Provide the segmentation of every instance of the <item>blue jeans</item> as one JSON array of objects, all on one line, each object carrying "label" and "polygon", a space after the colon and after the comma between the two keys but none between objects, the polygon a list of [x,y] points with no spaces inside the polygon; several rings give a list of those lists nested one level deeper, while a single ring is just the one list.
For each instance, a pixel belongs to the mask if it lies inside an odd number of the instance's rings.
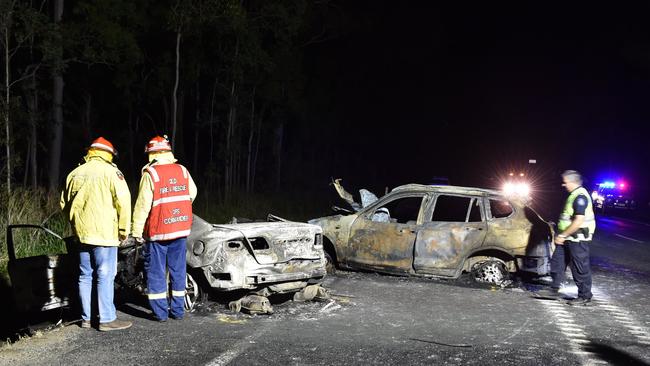
[{"label": "blue jeans", "polygon": [[79,292],[82,310],[82,320],[91,320],[91,302],[94,274],[96,278],[99,314],[100,323],[107,323],[116,319],[116,310],[113,302],[114,294],[114,281],[117,271],[117,247],[111,247],[81,244],[80,249],[80,263]]}]

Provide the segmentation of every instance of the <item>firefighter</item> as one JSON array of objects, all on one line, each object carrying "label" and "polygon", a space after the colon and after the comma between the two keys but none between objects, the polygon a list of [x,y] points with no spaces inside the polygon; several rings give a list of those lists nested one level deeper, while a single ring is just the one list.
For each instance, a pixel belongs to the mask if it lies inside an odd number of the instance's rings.
[{"label": "firefighter", "polygon": [[131,322],[118,320],[113,300],[114,296],[114,281],[117,270],[117,251],[121,241],[125,240],[130,230],[131,216],[131,196],[123,175],[112,161],[117,152],[110,142],[101,136],[92,142],[82,163],[67,176],[65,188],[61,195],[60,204],[62,209],[67,215],[74,233],[80,242],[79,255],[80,262],[79,293],[81,303],[82,319],[81,328],[91,328],[91,296],[93,284],[93,273],[97,279],[97,289],[100,331],[109,331],[130,328]]},{"label": "firefighter", "polygon": [[[146,240],[145,251],[145,268],[147,279],[147,294],[155,321],[165,321],[170,317],[174,319],[182,319],[184,315],[184,301],[186,282],[186,239],[190,232],[192,221],[192,203],[196,195],[197,189],[188,171],[184,166],[177,164],[167,137],[156,136],[149,141],[145,148],[149,162],[143,169],[133,216],[132,235],[140,244]],[[168,301],[168,294],[166,271],[168,271],[171,284],[171,295]]]}]

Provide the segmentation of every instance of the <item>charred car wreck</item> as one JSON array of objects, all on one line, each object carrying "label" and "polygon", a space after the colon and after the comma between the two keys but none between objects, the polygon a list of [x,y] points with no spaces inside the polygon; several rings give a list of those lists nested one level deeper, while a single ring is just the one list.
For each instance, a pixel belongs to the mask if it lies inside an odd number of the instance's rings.
[{"label": "charred car wreck", "polygon": [[549,271],[552,246],[553,228],[532,209],[523,198],[509,197],[495,190],[452,186],[408,184],[396,188],[380,199],[364,189],[360,191],[361,204],[354,202],[352,195],[341,186],[340,180],[335,180],[334,185],[339,194],[356,211],[312,220],[309,222],[323,227],[324,246],[328,260],[343,268],[369,270],[391,274],[457,278],[464,272],[471,272],[477,281],[500,284],[507,279],[509,273],[519,271],[537,275],[546,275]]},{"label": "charred car wreck", "polygon": [[[186,308],[190,309],[211,291],[227,291],[242,290],[263,297],[276,293],[287,293],[301,291],[309,285],[319,284],[326,274],[321,228],[316,225],[287,221],[269,214],[269,221],[231,224],[210,224],[194,214],[192,229],[187,241],[187,265]],[[124,248],[121,252],[123,266],[118,270],[121,282],[144,293],[145,285],[141,247]]]},{"label": "charred car wreck", "polygon": [[223,225],[210,224],[195,215],[191,234],[188,238],[187,263],[189,268],[201,276],[211,288],[226,291],[239,289],[258,290],[266,287],[272,292],[280,293],[297,291],[322,279],[325,275],[325,262],[322,243],[322,231],[318,226],[302,223],[286,221],[257,222]]},{"label": "charred car wreck", "polygon": [[[241,290],[264,297],[274,293],[297,293],[296,298],[302,301],[305,288],[313,293],[313,285],[319,285],[326,273],[321,228],[315,225],[288,221],[269,215],[273,221],[236,224],[213,225],[194,215],[192,230],[187,242],[187,279],[185,303],[187,309],[191,309],[212,290],[221,291]],[[62,239],[59,235],[40,225],[10,225],[7,230],[7,240],[10,257],[8,266],[17,307],[23,311],[41,311],[68,306],[76,297],[78,262],[73,238]],[[146,280],[144,272],[144,249],[133,241],[119,249],[116,287],[146,294]],[[15,254],[15,243],[17,236],[26,240],[59,241],[68,253],[19,258]],[[29,228],[30,233],[16,233]],[[251,307],[259,305],[252,302]]]}]

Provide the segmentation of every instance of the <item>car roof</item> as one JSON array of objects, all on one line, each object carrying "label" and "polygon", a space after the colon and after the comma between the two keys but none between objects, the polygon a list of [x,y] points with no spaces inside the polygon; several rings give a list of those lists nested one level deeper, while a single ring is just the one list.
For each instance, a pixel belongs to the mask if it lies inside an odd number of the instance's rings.
[{"label": "car roof", "polygon": [[391,192],[418,191],[437,192],[450,193],[465,194],[498,196],[509,200],[513,197],[507,197],[500,191],[490,189],[470,187],[443,185],[434,185],[412,184],[407,184],[405,185],[399,186],[391,190]]}]

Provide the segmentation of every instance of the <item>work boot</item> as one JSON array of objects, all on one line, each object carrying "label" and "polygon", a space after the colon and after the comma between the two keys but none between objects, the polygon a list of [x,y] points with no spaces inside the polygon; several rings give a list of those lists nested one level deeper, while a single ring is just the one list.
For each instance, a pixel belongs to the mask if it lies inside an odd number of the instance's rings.
[{"label": "work boot", "polygon": [[591,299],[587,299],[579,297],[576,298],[572,299],[571,299],[566,302],[568,305],[577,306],[592,306]]},{"label": "work boot", "polygon": [[534,296],[542,298],[553,298],[551,299],[559,298],[560,296],[559,290],[554,288],[550,288],[552,289],[542,289],[534,293]]},{"label": "work boot", "polygon": [[119,320],[114,320],[114,321],[106,323],[100,323],[99,328],[100,331],[109,331],[127,329],[131,327],[132,326],[132,322]]},{"label": "work boot", "polygon": [[90,320],[82,320],[82,321],[80,325],[81,328],[91,328],[91,324]]}]

